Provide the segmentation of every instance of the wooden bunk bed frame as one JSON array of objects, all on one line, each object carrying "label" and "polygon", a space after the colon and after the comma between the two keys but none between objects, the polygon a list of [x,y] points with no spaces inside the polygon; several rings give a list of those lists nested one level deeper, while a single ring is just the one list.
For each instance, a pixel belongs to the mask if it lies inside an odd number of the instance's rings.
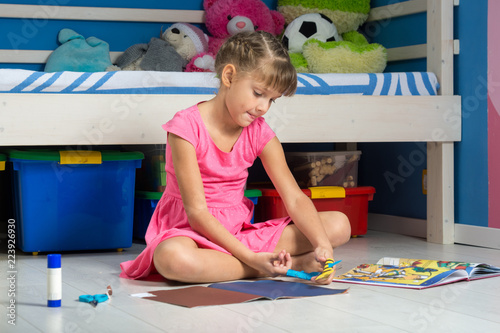
[{"label": "wooden bunk bed frame", "polygon": [[[265,117],[282,142],[427,142],[427,241],[447,244],[454,243],[454,142],[461,140],[461,97],[453,95],[453,58],[457,45],[453,38],[453,6],[458,4],[458,0],[412,0],[372,9],[368,21],[389,20],[395,17],[427,12],[427,44],[388,49],[389,61],[427,57],[427,70],[436,74],[440,85],[439,96],[387,96],[297,95],[291,98],[281,98]],[[146,144],[164,144],[166,137],[160,125],[167,121],[178,111],[208,98],[212,95],[139,95],[77,94],[24,94],[2,93],[0,97],[0,146],[20,146],[53,145],[79,148],[97,145]],[[95,21],[179,22],[204,23],[204,12],[195,10],[165,10],[0,4],[0,17],[32,19],[86,20]],[[0,63],[45,63],[51,51],[25,50],[0,50]],[[119,53],[111,51],[111,59],[115,60]]]}]

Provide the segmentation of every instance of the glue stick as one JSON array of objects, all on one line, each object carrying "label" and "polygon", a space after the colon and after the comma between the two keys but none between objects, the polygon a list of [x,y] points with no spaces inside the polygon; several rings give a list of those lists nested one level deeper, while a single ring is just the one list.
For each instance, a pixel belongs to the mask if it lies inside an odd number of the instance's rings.
[{"label": "glue stick", "polygon": [[47,257],[47,307],[61,307],[62,290],[61,259],[61,254],[49,254]]}]

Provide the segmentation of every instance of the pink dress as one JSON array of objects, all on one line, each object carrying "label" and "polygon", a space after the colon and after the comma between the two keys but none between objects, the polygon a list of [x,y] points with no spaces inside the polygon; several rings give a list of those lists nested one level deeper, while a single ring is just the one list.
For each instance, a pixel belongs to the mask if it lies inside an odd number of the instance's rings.
[{"label": "pink dress", "polygon": [[[195,148],[204,187],[208,209],[233,235],[254,252],[273,252],[283,230],[290,221],[289,217],[253,224],[249,223],[253,214],[253,203],[243,195],[248,174],[248,170],[265,146],[275,135],[263,118],[258,118],[242,131],[231,152],[222,152],[212,140],[203,122],[197,105],[176,113],[173,119],[162,126],[166,131],[178,135],[192,144]],[[214,249],[225,253],[229,252],[193,230],[188,221],[183,205],[171,157],[171,148],[167,143],[166,154],[166,164],[167,184],[166,189],[155,210],[145,236],[147,246],[136,259],[121,263],[121,277],[133,279],[145,278],[152,273],[156,273],[153,262],[153,254],[156,247],[162,241],[172,237],[183,236],[193,239],[200,248]]]}]

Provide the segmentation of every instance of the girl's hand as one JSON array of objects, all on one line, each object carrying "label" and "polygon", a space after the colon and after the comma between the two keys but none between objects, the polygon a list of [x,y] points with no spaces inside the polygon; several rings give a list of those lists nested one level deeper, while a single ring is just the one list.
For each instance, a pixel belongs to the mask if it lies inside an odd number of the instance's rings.
[{"label": "girl's hand", "polygon": [[255,253],[255,258],[254,262],[253,267],[268,276],[286,275],[287,271],[292,268],[292,261],[290,253],[286,252],[286,250],[282,250],[282,251],[276,254],[263,252],[259,253]]}]

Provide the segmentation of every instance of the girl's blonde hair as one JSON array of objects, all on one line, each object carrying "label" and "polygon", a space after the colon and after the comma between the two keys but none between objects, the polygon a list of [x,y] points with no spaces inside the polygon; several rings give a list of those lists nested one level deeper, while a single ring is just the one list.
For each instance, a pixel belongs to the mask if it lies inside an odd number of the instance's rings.
[{"label": "girl's blonde hair", "polygon": [[240,74],[249,75],[254,79],[263,83],[266,87],[277,91],[281,93],[285,96],[291,96],[295,93],[297,86],[297,74],[295,69],[291,63],[287,50],[282,43],[271,34],[263,31],[256,31],[254,32],[241,32],[229,38],[221,47],[217,54],[215,62],[215,70],[219,78],[222,77],[222,71],[226,65],[231,64],[235,66],[236,70],[236,75]]}]

